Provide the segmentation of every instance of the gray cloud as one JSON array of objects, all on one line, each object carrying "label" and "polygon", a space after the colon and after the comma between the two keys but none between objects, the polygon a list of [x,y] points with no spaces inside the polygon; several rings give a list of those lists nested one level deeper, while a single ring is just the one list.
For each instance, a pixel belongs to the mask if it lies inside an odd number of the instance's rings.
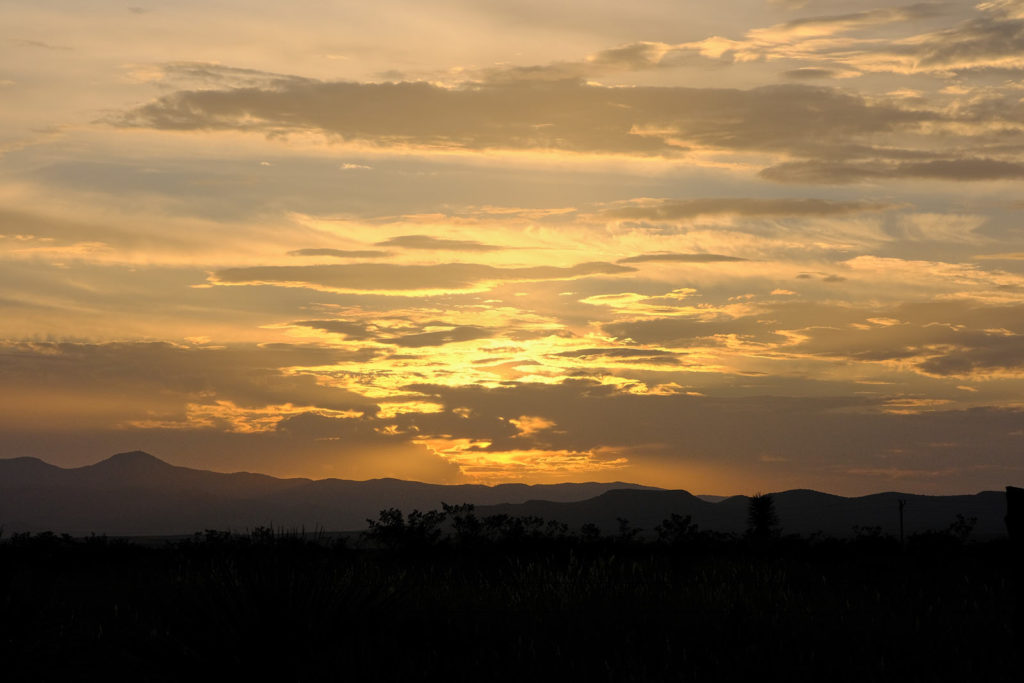
[{"label": "gray cloud", "polygon": [[[373,359],[373,350],[355,352],[307,345],[237,345],[226,347],[184,347],[169,343],[122,342],[101,344],[61,343],[11,343],[0,345],[0,392],[8,398],[18,396],[22,406],[7,405],[0,423],[14,415],[17,422],[52,423],[53,415],[63,410],[73,415],[60,418],[70,426],[76,419],[109,427],[111,423],[155,419],[184,420],[186,403],[213,405],[220,399],[245,408],[257,408],[279,404],[309,405],[332,410],[358,410],[376,413],[376,403],[347,390],[323,386],[311,375],[283,373],[281,369],[296,366],[318,366],[347,361]],[[61,405],[31,407],[34,400],[51,401],[60,396]],[[32,416],[22,415],[28,409]]]},{"label": "gray cloud", "polygon": [[842,72],[832,69],[809,67],[805,67],[785,71],[781,74],[786,78],[794,80],[809,80],[827,78],[837,78]]},{"label": "gray cloud", "polygon": [[683,364],[681,358],[686,354],[657,349],[623,348],[596,348],[578,349],[552,354],[557,357],[584,359],[592,363],[605,362],[615,364],[633,364],[675,366]]},{"label": "gray cloud", "polygon": [[640,344],[653,344],[679,348],[695,345],[697,340],[702,340],[701,344],[714,344],[709,338],[715,335],[736,334],[750,339],[767,343],[780,343],[786,340],[784,336],[775,334],[774,329],[779,327],[771,322],[753,318],[710,320],[703,320],[692,318],[671,317],[634,321],[606,323],[601,329],[608,334],[621,340],[628,339]]},{"label": "gray cloud", "polygon": [[612,218],[643,220],[681,220],[707,215],[734,215],[750,217],[767,216],[819,216],[844,215],[889,209],[892,205],[865,201],[839,201],[814,199],[765,198],[700,198],[683,200],[636,201],[630,204],[605,210],[602,214]]},{"label": "gray cloud", "polygon": [[613,348],[586,348],[560,352],[554,355],[561,357],[582,358],[607,357],[608,358],[644,358],[662,356],[675,356],[675,353],[663,350],[651,349]]},{"label": "gray cloud", "polygon": [[1004,58],[1019,58],[1024,51],[1024,18],[1014,15],[1014,10],[1019,10],[1019,2],[993,2],[979,5],[982,15],[952,28],[926,35],[911,45],[912,54],[917,57],[919,67],[944,67],[954,69],[966,69],[996,65]]},{"label": "gray cloud", "polygon": [[896,169],[895,176],[953,180],[971,180],[975,181],[1024,178],[1024,164],[991,159],[967,159],[937,160],[925,162],[900,164]]},{"label": "gray cloud", "polygon": [[303,256],[327,256],[343,258],[381,258],[389,256],[390,252],[379,250],[344,250],[328,248],[307,248],[290,251],[288,255]]},{"label": "gray cloud", "polygon": [[305,320],[292,322],[291,325],[306,327],[320,330],[331,333],[344,335],[348,339],[359,341],[374,339],[376,335],[375,331],[372,331],[370,324],[361,322],[337,320]]},{"label": "gray cloud", "polygon": [[[843,488],[846,469],[877,461],[887,467],[908,463],[952,472],[941,484],[952,490],[995,485],[970,467],[1004,468],[1019,459],[1019,440],[1005,436],[1021,426],[1021,412],[979,409],[904,416],[880,413],[890,398],[760,396],[744,398],[634,395],[590,380],[569,380],[556,385],[528,384],[495,388],[413,385],[404,388],[447,408],[441,413],[405,413],[386,421],[349,393],[282,375],[278,368],[301,364],[331,363],[340,353],[332,349],[285,345],[223,349],[186,349],[167,344],[43,344],[5,346],[0,354],[0,384],[7,399],[32,400],[26,390],[43,381],[50,403],[28,406],[39,415],[33,422],[8,413],[0,427],[8,453],[45,455],[56,462],[80,464],[132,446],[151,450],[177,463],[231,470],[243,469],[290,475],[312,472],[356,478],[386,475],[433,481],[456,481],[459,470],[409,442],[415,436],[445,435],[491,441],[484,451],[541,448],[574,450],[625,449],[630,461],[629,477],[642,478],[658,468],[699,466],[727,471],[731,487],[764,484],[768,473],[756,470],[761,453],[784,454],[791,461],[782,475],[787,482],[815,479],[817,488]],[[82,399],[81,407],[99,408],[115,397],[136,409],[135,415],[118,408],[119,419],[165,415],[184,402],[226,399],[256,407],[287,400],[294,404],[308,401],[317,408],[286,417],[270,430],[254,433],[225,433],[224,429],[125,428],[109,430],[109,416],[70,417],[66,406],[52,403],[53,395]],[[576,357],[588,359],[671,358],[663,349],[579,349]],[[525,434],[507,421],[526,414],[551,420],[556,428]],[[357,407],[368,413],[362,418],[337,419],[317,413],[315,409]],[[966,443],[977,454],[967,467],[960,457],[962,449],[932,449],[935,442]],[[955,313],[957,306],[904,311],[923,319]],[[734,478],[736,467],[752,468],[749,481]],[[978,321],[1009,312],[992,310],[975,316]],[[398,433],[382,429],[393,424]]]},{"label": "gray cloud", "polygon": [[895,8],[882,8],[838,15],[819,16],[798,18],[785,23],[774,29],[784,31],[814,26],[823,27],[835,26],[844,29],[850,29],[862,26],[866,26],[924,19],[942,15],[946,9],[944,3],[922,2]]},{"label": "gray cloud", "polygon": [[651,253],[618,259],[617,263],[665,262],[703,263],[720,262],[730,262],[747,261],[744,258],[714,254],[698,253],[699,254],[676,253]]},{"label": "gray cloud", "polygon": [[808,336],[804,342],[794,347],[795,351],[863,361],[897,360],[926,357],[915,366],[924,373],[942,376],[965,376],[1017,372],[1024,368],[1024,335],[966,329],[934,323],[923,325],[907,324],[861,330],[826,328],[812,328],[800,331]]},{"label": "gray cloud", "polygon": [[798,85],[777,85],[744,90],[667,87],[614,88],[590,85],[571,79],[540,83],[480,83],[449,89],[424,83],[363,83],[288,81],[271,88],[250,87],[221,90],[189,90],[176,92],[126,113],[115,121],[116,125],[176,130],[236,129],[261,131],[270,134],[307,130],[385,145],[406,144],[475,149],[544,149],[673,156],[686,148],[679,138],[704,147],[785,152],[806,156],[839,154],[852,138],[912,126],[937,118],[932,112],[903,110],[892,105],[870,103],[858,96],[832,89]]},{"label": "gray cloud", "polygon": [[[896,39],[875,39],[858,43],[849,41],[825,42],[811,49],[820,61],[833,58],[845,65],[860,66],[869,71],[884,70],[922,72],[959,72],[982,69],[1021,69],[1020,56],[1024,50],[1024,21],[1019,12],[1020,4],[1016,0],[976,3],[973,17],[947,28]],[[800,29],[819,27],[824,35],[879,24],[927,19],[943,14],[955,5],[943,3],[920,3],[902,8],[879,9],[839,16],[806,18],[762,30],[779,37],[791,32],[793,42],[801,39]],[[758,45],[752,44],[750,49],[757,51]]]},{"label": "gray cloud", "polygon": [[383,423],[372,418],[336,419],[314,412],[307,412],[284,418],[273,430],[247,433],[229,432],[213,429],[176,429],[168,427],[110,429],[75,426],[59,431],[18,425],[1,430],[6,454],[34,456],[62,466],[80,466],[96,462],[118,452],[141,449],[177,465],[226,472],[259,472],[281,477],[334,477],[359,480],[383,477],[441,483],[457,483],[465,480],[459,468],[420,446],[409,442],[408,434],[384,434],[379,429]]},{"label": "gray cloud", "polygon": [[1020,373],[1024,368],[1024,335],[976,334],[964,336],[959,341],[964,345],[922,362],[917,366],[924,372],[942,376],[957,376],[968,377],[978,375],[998,374],[1004,372]]},{"label": "gray cloud", "polygon": [[[601,329],[608,335],[639,344],[657,345],[671,349],[715,344],[714,335],[736,335],[740,338],[773,347],[784,352],[864,362],[914,359],[918,371],[934,375],[966,375],[1018,371],[1024,367],[1024,305],[988,306],[965,302],[918,303],[887,307],[853,307],[798,302],[768,306],[753,315],[732,319],[705,320],[675,317],[605,323]],[[780,330],[798,332],[798,341],[781,334]],[[824,282],[841,282],[843,277],[824,277]]]},{"label": "gray cloud", "polygon": [[105,222],[94,222],[49,216],[43,213],[0,208],[0,235],[15,236],[32,236],[48,240],[47,246],[66,246],[82,242],[84,237],[90,242],[121,247],[134,248],[146,246],[158,246],[165,249],[180,248],[188,243],[187,237],[171,233],[166,230],[160,231],[121,227]]},{"label": "gray cloud", "polygon": [[[772,329],[795,330],[800,334],[800,342],[786,344],[786,351],[848,360],[869,362],[916,359],[915,368],[927,374],[942,376],[966,376],[1018,372],[1024,368],[1024,305],[988,306],[962,302],[909,303],[885,308],[845,308],[795,304],[773,307],[762,315],[719,323],[673,323],[671,319],[605,325],[606,331],[644,343],[669,343],[669,337],[700,329],[751,334]],[[687,341],[681,335],[675,343]]]},{"label": "gray cloud", "polygon": [[458,326],[451,329],[442,331],[427,332],[390,338],[384,342],[407,348],[419,348],[431,346],[437,346],[449,343],[489,338],[495,335],[494,331],[486,328],[474,326]]},{"label": "gray cloud", "polygon": [[427,235],[404,235],[395,237],[376,243],[376,246],[390,246],[408,249],[461,251],[491,251],[503,248],[486,244],[476,241],[466,240],[458,240],[437,238]]},{"label": "gray cloud", "polygon": [[[955,133],[956,149],[922,147],[915,149],[877,142],[887,135],[920,133],[923,124],[938,122],[982,123],[1017,119],[1004,108],[981,102],[944,112],[907,101],[870,100],[840,89],[797,84],[772,85],[746,90],[707,88],[657,87],[616,88],[585,82],[582,74],[562,65],[490,70],[480,80],[448,88],[421,82],[377,83],[330,82],[293,78],[246,86],[177,91],[111,119],[115,125],[175,130],[247,130],[275,136],[308,131],[387,147],[404,146],[473,150],[530,149],[677,157],[692,148],[765,152],[794,158],[764,169],[760,176],[773,181],[838,184],[903,177],[954,181],[1022,177],[1024,166],[1015,161],[1020,150],[981,128]],[[865,203],[818,200],[705,199],[701,200],[666,200],[661,204],[609,208],[612,217],[683,217],[714,213],[749,215],[809,215],[849,213],[885,208]],[[619,47],[584,64],[633,63],[664,59],[666,45],[645,43]],[[442,248],[421,236],[403,236],[407,248]],[[809,67],[788,73],[795,79],[826,76],[824,67]],[[443,248],[479,251],[484,247],[467,240]]]},{"label": "gray cloud", "polygon": [[977,158],[963,158],[892,164],[875,162],[851,163],[824,161],[811,161],[789,162],[766,168],[759,173],[762,178],[778,182],[839,184],[899,178],[918,179],[933,179],[963,181],[1014,180],[1024,178],[1024,164],[993,159]]},{"label": "gray cloud", "polygon": [[636,271],[630,267],[593,261],[569,267],[542,266],[513,268],[461,263],[427,265],[361,264],[294,266],[274,266],[235,268],[218,271],[213,278],[215,282],[230,284],[297,284],[335,289],[363,291],[416,291],[440,289],[462,290],[472,288],[489,282],[561,280],[596,275],[618,274]]},{"label": "gray cloud", "polygon": [[562,61],[544,65],[490,67],[475,72],[476,80],[490,84],[519,85],[534,83],[551,83],[561,81],[580,81],[624,71],[634,72],[675,67],[687,64],[698,64],[703,60],[693,47],[645,41],[637,41],[602,50],[581,61]]},{"label": "gray cloud", "polygon": [[[423,433],[492,440],[490,451],[533,447],[581,450],[600,447],[627,448],[635,472],[647,467],[696,466],[720,468],[732,482],[744,476],[736,467],[752,468],[748,485],[760,485],[771,475],[757,465],[760,454],[785,455],[790,461],[782,475],[785,481],[829,481],[818,485],[834,490],[845,485],[847,469],[878,462],[879,468],[950,469],[941,485],[953,490],[998,486],[1006,471],[997,469],[1019,461],[1019,439],[1007,435],[1019,428],[1024,415],[1020,411],[989,409],[939,411],[914,415],[881,413],[891,397],[862,398],[762,396],[743,398],[631,395],[585,380],[569,380],[557,385],[522,385],[497,388],[421,386],[409,387],[448,407],[449,412],[405,417]],[[558,428],[527,435],[496,428],[507,416],[536,415],[554,422]],[[470,406],[473,414],[465,419],[449,411]],[[934,449],[936,442],[962,444],[961,448]],[[967,464],[962,458],[964,447],[974,455]]]},{"label": "gray cloud", "polygon": [[637,42],[604,50],[597,53],[588,63],[598,67],[610,67],[616,69],[640,70],[654,67],[659,64],[664,53],[663,49],[657,44],[645,42]]},{"label": "gray cloud", "polygon": [[72,51],[76,49],[68,46],[51,44],[40,40],[24,39],[17,39],[10,41],[14,44],[21,47],[33,48],[56,51]]},{"label": "gray cloud", "polygon": [[[347,340],[360,341],[371,340],[378,343],[406,348],[419,348],[494,337],[498,332],[493,329],[471,325],[454,325],[440,321],[431,321],[409,324],[398,328],[391,326],[383,330],[371,322],[365,322],[341,320],[306,320],[289,323],[294,326],[307,327],[345,336]],[[511,329],[507,331],[507,338],[514,340],[521,340],[535,338],[561,332],[561,328],[556,329],[523,331]],[[441,330],[432,329],[438,327],[448,328]]]},{"label": "gray cloud", "polygon": [[163,64],[160,69],[164,81],[180,85],[187,84],[204,88],[238,88],[251,87],[262,88],[285,87],[290,84],[302,83],[305,79],[300,77],[246,68],[233,67],[214,63],[204,62],[177,61]]}]

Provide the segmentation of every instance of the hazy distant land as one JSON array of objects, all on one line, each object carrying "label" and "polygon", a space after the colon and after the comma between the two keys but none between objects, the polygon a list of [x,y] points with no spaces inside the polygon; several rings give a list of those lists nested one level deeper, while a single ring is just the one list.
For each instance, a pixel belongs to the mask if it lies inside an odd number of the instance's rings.
[{"label": "hazy distant land", "polygon": [[[440,509],[441,504],[475,504],[479,515],[535,516],[567,524],[571,530],[591,522],[608,534],[617,528],[620,518],[648,532],[672,514],[687,515],[703,530],[739,533],[747,527],[747,496],[733,496],[716,503],[682,490],[665,490],[628,483],[569,483],[550,485],[438,485],[392,479],[376,479],[367,481],[286,479],[251,473],[226,474],[174,466],[139,451],[118,454],[93,465],[65,470],[31,457],[0,460],[0,523],[6,533],[50,531],[80,536],[96,533],[115,536],[180,535],[210,529],[241,531],[266,526],[280,529],[338,531],[365,529],[367,518],[376,518],[380,510],[395,507],[404,511]],[[1005,493],[991,490],[973,495],[925,496],[891,492],[849,498],[802,489],[773,493],[783,533],[851,536],[855,527],[879,527],[882,533],[898,534],[898,500],[906,500],[905,533],[946,529],[958,514],[978,520],[973,532],[978,538],[1005,535]]]}]

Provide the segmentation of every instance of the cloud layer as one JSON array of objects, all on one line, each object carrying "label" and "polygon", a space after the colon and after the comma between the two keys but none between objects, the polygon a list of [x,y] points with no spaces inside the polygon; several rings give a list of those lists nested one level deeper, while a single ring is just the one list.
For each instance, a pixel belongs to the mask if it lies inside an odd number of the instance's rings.
[{"label": "cloud layer", "polygon": [[9,3],[0,7],[0,23],[19,37],[0,46],[0,381],[0,456],[33,455],[72,465],[140,447],[184,465],[308,476],[397,477],[452,482],[623,480],[722,494],[805,486],[850,494],[896,489],[948,494],[1023,483],[1019,455],[1024,432],[1024,233],[1019,195],[1024,169],[1023,2],[770,2],[747,0],[716,6],[691,1],[512,3],[390,1],[370,10],[348,3],[146,5],[147,12]]}]

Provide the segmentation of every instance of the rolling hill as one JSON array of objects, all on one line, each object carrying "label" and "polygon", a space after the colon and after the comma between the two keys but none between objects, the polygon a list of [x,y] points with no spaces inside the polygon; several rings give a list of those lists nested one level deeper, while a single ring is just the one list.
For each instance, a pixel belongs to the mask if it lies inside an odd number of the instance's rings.
[{"label": "rolling hill", "polygon": [[[575,530],[589,521],[608,533],[617,531],[620,518],[648,532],[672,514],[689,515],[701,529],[741,533],[746,527],[748,497],[699,497],[682,490],[665,490],[626,483],[571,483],[548,485],[440,485],[390,479],[361,481],[339,480],[282,479],[255,473],[226,474],[175,466],[139,451],[118,454],[91,466],[64,469],[33,458],[0,459],[0,521],[5,533],[52,531],[74,535],[148,536],[189,534],[207,529],[242,531],[260,526],[290,529],[340,531],[361,529],[384,508],[396,507],[404,511],[440,509],[442,503],[476,505],[478,515],[504,514],[562,521]],[[892,492],[849,498],[807,490],[793,490],[773,494],[783,533],[849,536],[854,526],[879,527],[886,533],[898,532],[898,500],[906,499],[905,520],[907,534],[947,528],[958,514],[977,518],[976,535],[987,538],[1004,534],[1005,495],[1000,491],[958,496],[924,496]]]}]

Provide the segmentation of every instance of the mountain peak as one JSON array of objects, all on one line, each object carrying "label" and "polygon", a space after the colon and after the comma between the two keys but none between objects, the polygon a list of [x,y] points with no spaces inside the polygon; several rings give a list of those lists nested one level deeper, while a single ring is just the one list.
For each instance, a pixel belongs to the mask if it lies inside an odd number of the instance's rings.
[{"label": "mountain peak", "polygon": [[108,458],[111,460],[146,460],[163,462],[158,458],[144,451],[138,450],[118,453]]},{"label": "mountain peak", "polygon": [[11,478],[21,475],[35,475],[56,472],[61,469],[40,459],[33,457],[22,456],[24,457],[6,458],[0,460],[0,466],[3,470],[5,478],[5,483],[9,482]]},{"label": "mountain peak", "polygon": [[159,467],[162,468],[172,467],[168,463],[150,454],[140,450],[118,453],[94,465],[93,467],[115,467],[119,469],[127,468],[136,469],[151,469]]}]

